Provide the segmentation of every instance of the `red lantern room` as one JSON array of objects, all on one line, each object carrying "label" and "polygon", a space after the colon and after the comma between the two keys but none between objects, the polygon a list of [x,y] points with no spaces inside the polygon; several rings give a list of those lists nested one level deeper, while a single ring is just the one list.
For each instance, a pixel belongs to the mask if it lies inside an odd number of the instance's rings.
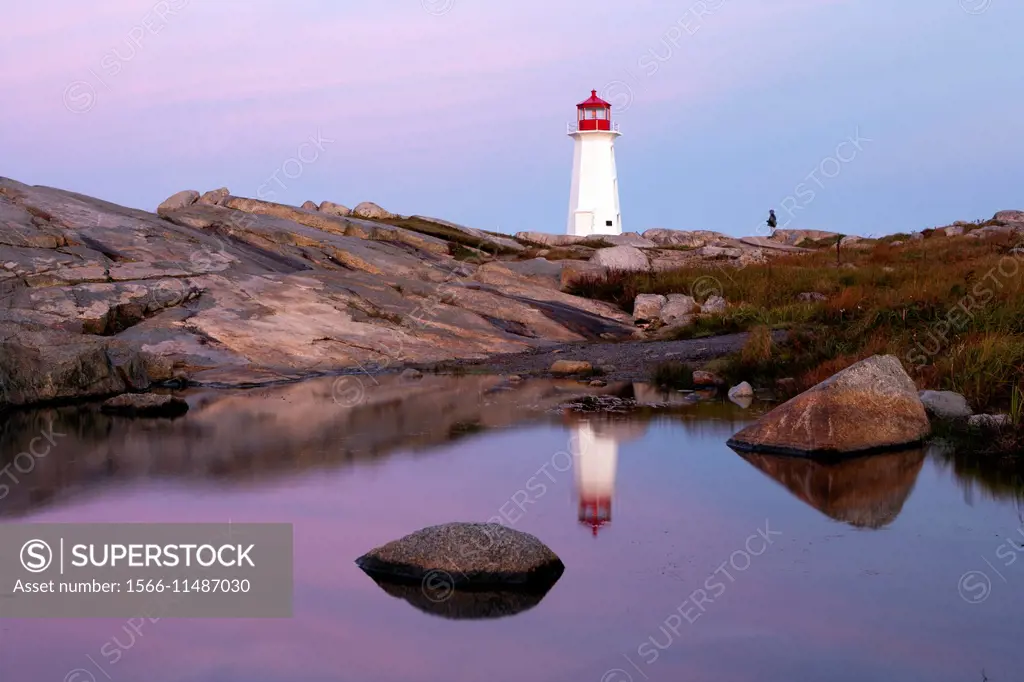
[{"label": "red lantern room", "polygon": [[607,131],[611,130],[611,104],[598,97],[596,90],[592,90],[591,97],[577,105],[578,113],[578,130],[582,131],[593,130],[600,130]]}]

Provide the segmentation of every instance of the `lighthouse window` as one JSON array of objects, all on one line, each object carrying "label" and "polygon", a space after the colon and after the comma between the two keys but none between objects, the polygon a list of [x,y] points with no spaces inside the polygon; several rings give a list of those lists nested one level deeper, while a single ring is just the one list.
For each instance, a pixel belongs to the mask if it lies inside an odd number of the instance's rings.
[{"label": "lighthouse window", "polygon": [[607,220],[606,222],[606,226],[610,227],[613,226],[613,221],[611,220]]},{"label": "lighthouse window", "polygon": [[607,118],[606,114],[607,114],[606,110],[602,109],[597,111],[597,118],[601,120],[603,120]]}]

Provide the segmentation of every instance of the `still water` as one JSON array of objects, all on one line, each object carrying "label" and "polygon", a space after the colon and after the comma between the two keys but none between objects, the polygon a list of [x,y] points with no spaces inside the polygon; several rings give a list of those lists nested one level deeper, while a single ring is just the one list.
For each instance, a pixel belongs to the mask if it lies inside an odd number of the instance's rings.
[{"label": "still water", "polygon": [[[0,620],[0,680],[38,681],[261,682],[499,680],[638,682],[642,680],[951,682],[1024,680],[1023,574],[1020,487],[1012,477],[937,452],[920,450],[830,464],[778,457],[742,457],[725,446],[726,439],[758,414],[727,404],[685,405],[670,413],[623,417],[570,415],[550,410],[576,385],[541,381],[507,388],[491,377],[427,378],[413,385],[391,378],[376,379],[355,402],[330,379],[246,392],[192,391],[188,416],[174,421],[128,421],[79,407],[10,415],[0,436],[5,463],[52,422],[55,445],[0,501],[0,522],[285,522],[294,524],[294,617],[286,620],[160,620],[132,633],[123,620]],[[566,572],[539,603],[511,607],[513,616],[467,609],[430,614],[430,602],[383,591],[352,563],[362,552],[422,527],[456,520],[481,521],[495,517],[546,542],[564,560]]]}]

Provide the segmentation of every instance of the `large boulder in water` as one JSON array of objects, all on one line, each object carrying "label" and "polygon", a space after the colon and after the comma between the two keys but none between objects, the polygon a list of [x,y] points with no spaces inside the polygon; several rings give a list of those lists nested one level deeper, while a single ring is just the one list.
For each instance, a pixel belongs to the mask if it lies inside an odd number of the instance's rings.
[{"label": "large boulder in water", "polygon": [[356,560],[357,565],[377,581],[420,584],[423,589],[437,595],[452,590],[474,590],[517,589],[546,591],[562,574],[565,567],[556,554],[534,536],[493,523],[450,523],[426,528],[372,550]]},{"label": "large boulder in water", "polygon": [[919,442],[929,435],[931,427],[915,386],[895,356],[871,356],[851,366],[769,412],[754,424],[735,434],[728,444],[738,450],[771,452],[788,454],[853,453],[894,448]]}]

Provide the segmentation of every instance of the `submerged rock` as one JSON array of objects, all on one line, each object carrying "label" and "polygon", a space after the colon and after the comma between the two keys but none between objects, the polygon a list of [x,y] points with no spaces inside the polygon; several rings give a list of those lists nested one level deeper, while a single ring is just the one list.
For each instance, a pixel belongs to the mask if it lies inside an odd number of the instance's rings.
[{"label": "submerged rock", "polygon": [[752,425],[735,434],[728,444],[738,450],[777,452],[790,454],[851,453],[893,448],[922,441],[930,432],[929,422],[916,388],[896,357],[887,355],[870,357],[851,366],[774,409]]},{"label": "submerged rock", "polygon": [[[638,406],[638,402],[634,399],[602,394],[603,395],[591,395],[579,396],[559,405],[553,412],[560,412],[567,411],[582,413],[613,413],[624,414],[635,410]],[[662,403],[650,406],[662,407]]]},{"label": "submerged rock", "polygon": [[111,414],[120,414],[128,416],[155,417],[175,417],[186,413],[189,408],[188,404],[185,400],[171,395],[161,394],[124,394],[107,400],[101,406],[101,411]]},{"label": "submerged rock", "polygon": [[372,550],[356,560],[358,566],[376,580],[385,582],[421,584],[423,588],[438,596],[445,591],[511,589],[547,591],[564,572],[564,565],[554,552],[534,536],[494,523],[450,523],[426,528]]}]

